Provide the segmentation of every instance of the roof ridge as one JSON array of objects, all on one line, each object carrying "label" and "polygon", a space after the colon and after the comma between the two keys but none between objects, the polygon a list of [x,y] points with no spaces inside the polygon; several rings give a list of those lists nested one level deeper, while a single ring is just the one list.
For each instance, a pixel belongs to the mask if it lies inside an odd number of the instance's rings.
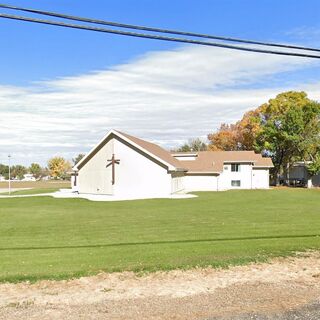
[{"label": "roof ridge", "polygon": [[157,144],[148,141],[131,135],[117,130],[113,130],[116,132],[122,135],[131,141],[155,156],[156,157],[169,164],[177,169],[182,169],[184,168],[182,164],[179,160],[172,156],[170,152]]}]

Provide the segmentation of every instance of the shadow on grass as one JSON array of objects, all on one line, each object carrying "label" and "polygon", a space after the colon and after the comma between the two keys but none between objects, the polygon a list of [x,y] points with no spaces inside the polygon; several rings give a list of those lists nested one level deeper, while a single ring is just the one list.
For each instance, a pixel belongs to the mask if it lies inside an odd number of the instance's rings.
[{"label": "shadow on grass", "polygon": [[268,236],[244,237],[226,238],[204,239],[197,239],[175,240],[158,241],[138,242],[117,243],[105,244],[99,244],[77,245],[64,246],[32,247],[8,247],[0,248],[0,251],[19,250],[40,250],[63,249],[72,249],[93,248],[116,247],[128,246],[147,245],[177,244],[193,243],[210,242],[238,241],[263,240],[289,239],[300,238],[314,238],[319,237],[320,239],[320,234],[312,234],[308,235],[290,235]]}]

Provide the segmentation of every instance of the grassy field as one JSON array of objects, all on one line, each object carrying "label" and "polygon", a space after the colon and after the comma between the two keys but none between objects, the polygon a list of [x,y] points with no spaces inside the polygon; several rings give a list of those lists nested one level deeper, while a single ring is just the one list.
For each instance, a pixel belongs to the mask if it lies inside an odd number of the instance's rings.
[{"label": "grassy field", "polygon": [[[11,195],[29,195],[42,194],[51,193],[61,190],[58,188],[43,188],[39,189],[32,189],[20,190],[12,192]],[[1,193],[0,196],[1,198]]]},{"label": "grassy field", "polygon": [[0,199],[0,281],[12,281],[46,279],[59,279],[92,274],[102,271],[119,271],[124,270],[149,271],[212,265],[216,267],[247,263],[251,261],[263,261],[269,257],[287,255],[308,249],[320,249],[320,190],[283,189],[264,191],[233,191],[214,193],[200,193],[198,198],[176,200],[162,199],[115,202],[92,202],[82,199],[56,199],[48,197]]},{"label": "grassy field", "polygon": [[[11,187],[14,188],[33,188],[37,189],[48,188],[54,188],[58,189],[63,188],[69,188],[70,186],[70,181],[29,181],[11,181]],[[5,189],[8,188],[8,182],[0,182],[0,189],[3,188]]]}]

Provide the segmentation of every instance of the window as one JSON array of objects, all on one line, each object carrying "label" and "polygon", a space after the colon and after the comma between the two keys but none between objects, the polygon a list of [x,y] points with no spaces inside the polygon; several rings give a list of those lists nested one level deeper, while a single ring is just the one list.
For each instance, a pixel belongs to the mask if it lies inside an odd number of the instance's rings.
[{"label": "window", "polygon": [[236,163],[235,164],[231,164],[231,171],[234,172],[239,172],[240,170],[240,164]]},{"label": "window", "polygon": [[241,185],[241,181],[239,180],[231,180],[231,186],[234,187],[240,187]]}]

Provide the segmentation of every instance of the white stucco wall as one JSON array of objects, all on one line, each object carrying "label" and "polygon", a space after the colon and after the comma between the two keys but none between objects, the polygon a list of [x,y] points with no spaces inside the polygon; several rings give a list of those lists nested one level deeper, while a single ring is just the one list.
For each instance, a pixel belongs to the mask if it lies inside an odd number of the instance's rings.
[{"label": "white stucco wall", "polygon": [[[223,167],[223,171],[220,175],[219,180],[219,190],[240,189],[251,189],[252,187],[252,165],[248,163],[240,163],[240,171],[238,172],[232,172],[231,169],[231,163],[225,163]],[[231,180],[238,180],[242,181],[240,187],[236,187],[231,185]]]},{"label": "white stucco wall", "polygon": [[218,177],[213,175],[186,175],[184,178],[184,184],[185,190],[190,191],[217,191],[217,183]]},{"label": "white stucco wall", "polygon": [[254,168],[252,173],[253,177],[253,189],[268,189],[269,187],[269,170],[265,168]]},{"label": "white stucco wall", "polygon": [[177,173],[172,173],[171,176],[171,193],[175,193],[181,191],[185,189],[184,180],[184,172],[179,172]]},{"label": "white stucco wall", "polygon": [[[219,175],[214,176],[210,175],[186,175],[184,178],[184,186],[187,191],[220,191],[232,189],[265,189],[269,188],[269,169],[265,168],[253,169],[251,164],[245,163],[240,163],[240,172],[231,172],[231,164],[224,164],[224,171]],[[232,180],[240,180],[241,182],[240,187],[232,186],[231,183]]]},{"label": "white stucco wall", "polygon": [[[181,172],[170,173],[165,166],[158,163],[150,157],[121,139],[113,137],[96,153],[92,157],[78,172],[77,182],[77,186],[72,188],[82,193],[113,195],[123,197],[132,197],[136,196],[151,197],[167,196],[173,193],[184,190],[189,191],[216,191],[234,189],[244,189],[269,188],[269,169],[253,169],[252,163],[240,163],[240,172],[231,172],[231,163],[224,164],[223,171],[220,175],[188,174]],[[108,161],[112,156],[115,153],[115,158],[120,160],[120,163],[115,165],[115,184],[112,186],[112,165],[107,167]],[[232,180],[240,180],[242,184],[238,187],[230,185]]]},{"label": "white stucco wall", "polygon": [[107,159],[111,159],[114,149],[114,144],[112,139],[107,144],[100,149],[78,172],[78,178],[77,180],[78,190],[80,193],[103,194],[113,194],[113,186],[111,185],[112,173],[112,169],[110,165],[107,169],[106,167],[108,163]]},{"label": "white stucco wall", "polygon": [[171,194],[171,174],[168,173],[167,170],[138,152],[119,141],[115,139],[114,146],[114,152],[117,159],[120,159],[120,163],[116,168],[116,183],[114,187],[114,194],[121,196],[131,195],[158,196]]},{"label": "white stucco wall", "polygon": [[[170,172],[169,174],[167,169],[152,160],[148,157],[115,138],[113,138],[102,148],[79,170],[77,180],[77,187],[80,193],[85,193],[113,195],[122,197],[145,196],[143,197],[162,196],[166,196],[172,193],[183,189],[183,174],[176,174],[173,179]],[[112,166],[106,167],[108,163],[107,159],[111,159],[113,153],[115,154],[115,158],[120,160],[120,164],[115,164],[115,184],[112,186]]]}]

